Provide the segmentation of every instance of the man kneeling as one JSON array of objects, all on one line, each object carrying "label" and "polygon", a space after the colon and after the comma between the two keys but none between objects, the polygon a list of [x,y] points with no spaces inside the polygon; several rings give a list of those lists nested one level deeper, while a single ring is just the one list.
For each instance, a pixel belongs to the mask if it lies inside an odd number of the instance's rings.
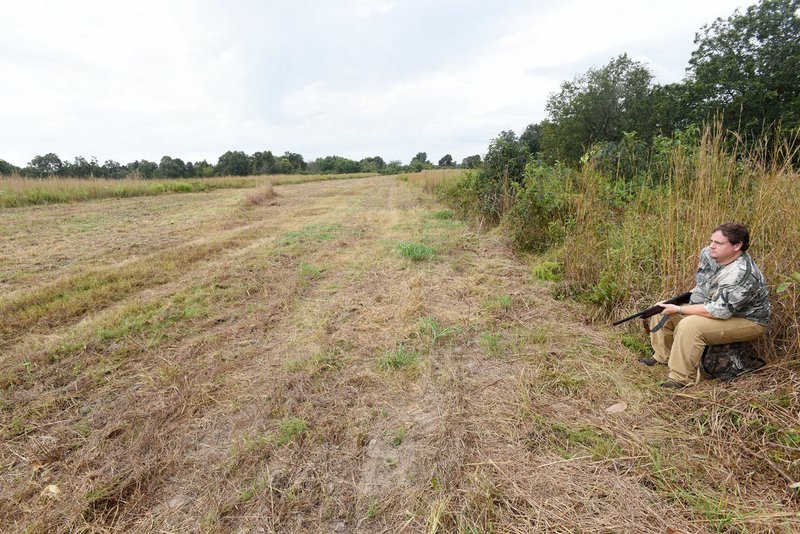
[{"label": "man kneeling", "polygon": [[[747,251],[749,244],[749,232],[743,225],[726,222],[713,230],[709,246],[702,250],[696,278],[696,285],[691,291],[690,304],[680,305],[659,303],[665,308],[660,315],[669,316],[662,328],[650,334],[654,353],[653,357],[639,359],[644,365],[665,364],[669,367],[668,379],[660,385],[669,388],[681,388],[693,385],[705,346],[725,344],[755,339],[766,332],[771,312],[766,280]],[[660,320],[657,314],[651,320],[651,328]]]}]

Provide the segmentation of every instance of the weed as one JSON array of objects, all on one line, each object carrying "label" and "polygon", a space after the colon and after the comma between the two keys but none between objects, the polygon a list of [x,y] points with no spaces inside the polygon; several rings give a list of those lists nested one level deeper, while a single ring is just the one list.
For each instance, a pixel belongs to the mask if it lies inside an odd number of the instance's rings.
[{"label": "weed", "polygon": [[558,262],[550,261],[545,261],[538,264],[532,268],[531,274],[534,279],[542,281],[553,281],[553,282],[561,280],[562,276],[561,266]]},{"label": "weed", "polygon": [[431,247],[422,243],[408,242],[397,243],[397,250],[400,255],[401,256],[416,262],[426,261],[432,259],[435,255],[435,250]]},{"label": "weed", "polygon": [[259,432],[251,436],[251,435],[244,436],[241,441],[240,450],[247,452],[259,451],[264,449],[267,443],[267,436],[263,433]]},{"label": "weed", "polygon": [[392,351],[386,352],[379,362],[379,367],[385,370],[397,370],[409,368],[415,366],[418,362],[419,355],[416,352],[408,350],[402,344]]},{"label": "weed", "polygon": [[307,432],[307,424],[303,419],[294,417],[281,423],[278,429],[277,435],[274,436],[273,440],[276,446],[283,446],[293,441],[303,435]]},{"label": "weed", "polygon": [[479,344],[487,355],[491,356],[495,356],[499,354],[502,337],[500,333],[483,332],[479,340]]},{"label": "weed", "polygon": [[379,503],[377,499],[371,499],[370,503],[367,510],[367,515],[366,513],[368,519],[374,519],[378,515],[380,511],[380,507]]},{"label": "weed", "polygon": [[435,345],[440,341],[451,338],[460,331],[456,328],[452,327],[445,327],[441,325],[432,317],[422,317],[419,322],[421,331],[430,337],[431,344]]},{"label": "weed", "polygon": [[284,362],[283,366],[286,371],[293,372],[297,372],[302,370],[306,368],[307,364],[306,360],[298,359],[291,359]]},{"label": "weed", "polygon": [[299,243],[331,240],[338,236],[341,232],[342,228],[341,224],[313,224],[296,231],[290,231],[283,234],[280,241],[282,245],[291,245]]},{"label": "weed", "polygon": [[450,210],[442,210],[438,211],[432,212],[430,216],[434,219],[441,220],[449,220],[454,218],[454,212]]},{"label": "weed", "polygon": [[649,342],[644,341],[640,336],[630,334],[626,335],[623,335],[620,342],[627,348],[631,350],[639,356],[648,356],[652,355],[652,348]]},{"label": "weed", "polygon": [[319,372],[327,372],[340,370],[347,364],[341,352],[334,349],[329,349],[327,351],[316,353],[311,357],[311,362],[315,370]]},{"label": "weed", "polygon": [[512,298],[508,295],[503,294],[501,295],[494,295],[490,296],[485,299],[483,304],[486,309],[491,312],[500,311],[505,311],[509,310],[512,306]]},{"label": "weed", "polygon": [[569,396],[577,394],[581,389],[586,379],[584,376],[580,376],[567,371],[546,370],[540,373],[540,377],[549,385],[551,389],[559,393]]},{"label": "weed", "polygon": [[407,430],[406,430],[405,426],[399,426],[395,431],[390,442],[392,446],[397,447],[401,445],[405,439],[407,434]]},{"label": "weed", "polygon": [[745,515],[740,511],[723,500],[718,499],[706,494],[700,490],[678,487],[673,492],[673,496],[689,505],[705,518],[716,532],[729,532],[737,523],[741,523]]},{"label": "weed", "polygon": [[595,460],[622,456],[622,449],[612,436],[602,431],[586,426],[573,427],[559,421],[550,421],[539,415],[532,415],[534,425],[528,437],[534,445],[541,446],[545,443],[560,450],[563,456],[567,456],[579,449],[589,451]]},{"label": "weed", "polygon": [[241,491],[238,497],[238,502],[243,504],[251,500],[255,496],[263,489],[266,484],[265,479],[260,478],[255,480],[247,487]]},{"label": "weed", "polygon": [[319,278],[325,270],[311,264],[305,263],[301,263],[299,269],[299,273],[301,277],[308,278]]},{"label": "weed", "polygon": [[389,468],[394,469],[398,466],[398,462],[395,458],[388,457],[384,459]]}]

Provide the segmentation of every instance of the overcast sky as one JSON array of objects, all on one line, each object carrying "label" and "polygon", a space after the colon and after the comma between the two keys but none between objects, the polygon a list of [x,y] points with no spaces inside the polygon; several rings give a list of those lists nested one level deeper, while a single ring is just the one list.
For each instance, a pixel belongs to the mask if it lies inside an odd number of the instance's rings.
[{"label": "overcast sky", "polygon": [[308,161],[327,154],[357,159],[374,155],[407,163],[417,152],[425,151],[434,163],[448,152],[458,161],[471,154],[483,154],[490,140],[504,129],[521,133],[527,124],[544,119],[546,98],[564,82],[625,52],[649,66],[659,84],[681,81],[700,26],[752,3],[726,0],[612,0],[608,1],[468,0],[148,1],[0,1],[0,158],[22,167],[36,155],[54,152],[66,161],[81,156],[126,163],[140,158],[157,162],[163,155],[213,163],[227,150],[298,152]]}]

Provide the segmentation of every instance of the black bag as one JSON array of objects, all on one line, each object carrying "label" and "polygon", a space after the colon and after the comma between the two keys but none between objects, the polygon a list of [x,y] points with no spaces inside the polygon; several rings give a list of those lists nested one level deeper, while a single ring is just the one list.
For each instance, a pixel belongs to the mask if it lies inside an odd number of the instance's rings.
[{"label": "black bag", "polygon": [[765,365],[765,361],[758,357],[752,344],[748,342],[738,342],[729,344],[706,346],[701,359],[701,370],[705,375],[725,381],[729,381],[744,373],[758,369]]}]

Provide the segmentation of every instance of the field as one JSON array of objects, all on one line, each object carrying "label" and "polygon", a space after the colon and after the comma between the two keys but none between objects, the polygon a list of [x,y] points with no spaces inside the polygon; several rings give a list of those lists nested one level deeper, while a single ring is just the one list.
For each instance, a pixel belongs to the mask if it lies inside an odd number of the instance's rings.
[{"label": "field", "polygon": [[[0,209],[0,532],[461,532],[796,532],[800,527],[798,489],[800,430],[784,423],[796,420],[800,377],[778,364],[729,384],[706,382],[677,394],[657,388],[666,371],[637,365],[636,337],[592,321],[578,304],[552,298],[547,266],[534,257],[517,257],[499,233],[482,231],[458,220],[411,179],[369,178],[282,185],[263,190],[233,188]],[[781,448],[761,449],[764,428]]]}]

